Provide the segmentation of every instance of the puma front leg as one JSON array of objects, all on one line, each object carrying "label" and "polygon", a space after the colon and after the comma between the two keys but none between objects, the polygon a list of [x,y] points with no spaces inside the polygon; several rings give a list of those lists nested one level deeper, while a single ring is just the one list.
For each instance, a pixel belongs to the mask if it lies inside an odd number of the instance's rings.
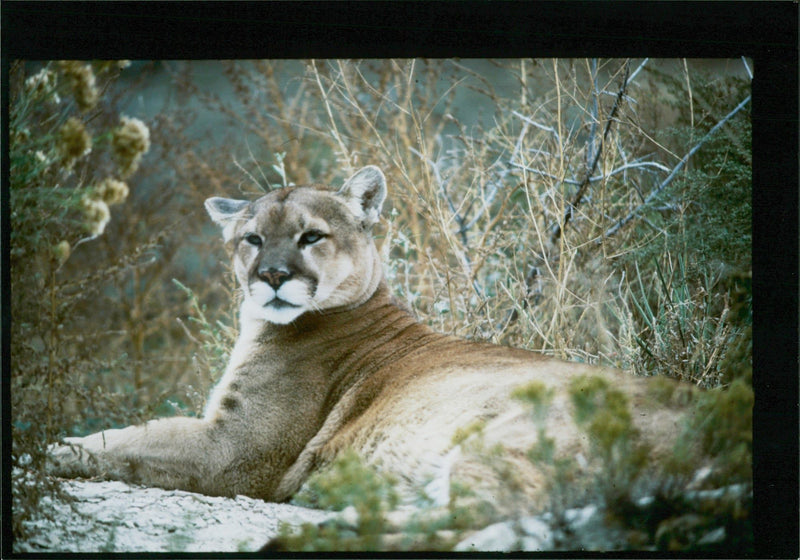
[{"label": "puma front leg", "polygon": [[214,495],[230,495],[230,484],[221,478],[227,466],[238,458],[233,455],[233,446],[219,426],[198,418],[175,417],[150,421],[144,425],[102,431],[85,437],[64,438],[65,444],[56,444],[50,447],[49,471],[56,476],[100,477],[171,489],[180,489]]}]

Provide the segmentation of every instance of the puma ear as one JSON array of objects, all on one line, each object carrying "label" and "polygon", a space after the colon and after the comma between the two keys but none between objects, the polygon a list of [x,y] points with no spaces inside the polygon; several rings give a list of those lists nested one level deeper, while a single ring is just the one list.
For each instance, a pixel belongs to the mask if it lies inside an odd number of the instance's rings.
[{"label": "puma ear", "polygon": [[347,180],[337,193],[344,198],[348,206],[355,216],[360,219],[365,226],[371,226],[378,221],[387,192],[385,176],[377,166],[366,166],[357,172]]},{"label": "puma ear", "polygon": [[205,207],[208,213],[214,222],[221,226],[223,231],[223,237],[226,242],[232,239],[235,226],[241,217],[244,210],[250,203],[247,201],[215,197],[205,200]]}]

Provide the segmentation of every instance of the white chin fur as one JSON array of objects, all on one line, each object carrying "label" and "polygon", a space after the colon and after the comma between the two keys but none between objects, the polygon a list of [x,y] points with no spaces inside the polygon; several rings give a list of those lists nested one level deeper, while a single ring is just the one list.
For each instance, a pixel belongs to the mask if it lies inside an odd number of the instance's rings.
[{"label": "white chin fur", "polygon": [[[251,284],[249,296],[245,295],[243,310],[248,318],[278,324],[288,324],[309,309],[307,304],[309,297],[306,284],[299,281],[290,281],[282,285],[277,292],[265,283],[259,283]],[[276,297],[283,301],[271,304]]]},{"label": "white chin fur", "polygon": [[264,320],[277,324],[288,324],[305,312],[307,310],[302,307],[285,307],[275,308],[272,306],[261,307],[264,315]]},{"label": "white chin fur", "polygon": [[257,321],[263,321],[278,324],[288,324],[308,310],[305,306],[296,307],[268,305],[265,306],[251,298],[246,297],[242,304],[241,313],[242,322]]}]

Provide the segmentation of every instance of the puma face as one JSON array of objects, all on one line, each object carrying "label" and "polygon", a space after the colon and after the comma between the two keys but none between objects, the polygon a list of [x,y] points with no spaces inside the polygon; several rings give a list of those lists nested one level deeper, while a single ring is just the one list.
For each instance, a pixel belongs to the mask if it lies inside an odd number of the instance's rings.
[{"label": "puma face", "polygon": [[242,311],[243,318],[265,321],[276,324],[288,324],[306,312],[318,312],[361,304],[372,294],[380,279],[380,262],[369,231],[378,218],[386,193],[385,178],[378,168],[370,166],[361,170],[348,180],[338,192],[319,185],[280,188],[252,202],[214,197],[206,201],[206,207],[213,220],[222,227],[224,239],[233,255],[234,270],[244,296]]}]

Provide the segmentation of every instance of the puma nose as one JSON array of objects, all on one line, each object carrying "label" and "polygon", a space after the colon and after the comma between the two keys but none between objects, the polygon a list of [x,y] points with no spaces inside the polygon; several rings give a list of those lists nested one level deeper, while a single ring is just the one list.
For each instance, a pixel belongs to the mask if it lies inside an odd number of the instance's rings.
[{"label": "puma nose", "polygon": [[269,268],[267,269],[259,270],[258,275],[260,279],[266,282],[276,291],[283,283],[291,278],[292,274],[287,271],[274,268]]}]

